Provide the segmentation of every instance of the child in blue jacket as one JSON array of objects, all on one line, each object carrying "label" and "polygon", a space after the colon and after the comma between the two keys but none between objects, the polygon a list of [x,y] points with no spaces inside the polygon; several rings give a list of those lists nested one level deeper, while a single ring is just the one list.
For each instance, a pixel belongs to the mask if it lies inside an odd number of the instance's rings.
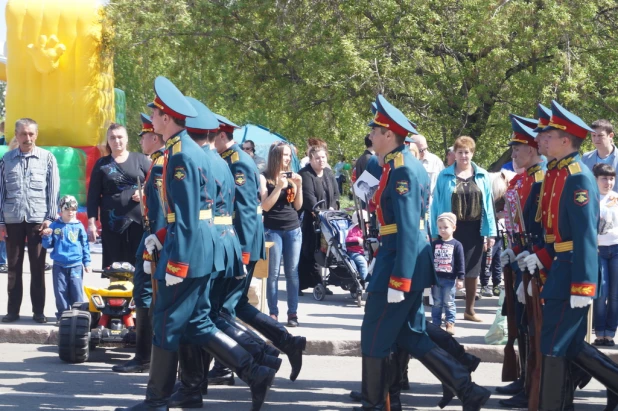
[{"label": "child in blue jacket", "polygon": [[58,322],[64,310],[69,310],[74,303],[83,301],[83,267],[89,274],[91,270],[91,260],[87,234],[81,222],[76,219],[78,205],[75,197],[68,195],[60,198],[61,217],[52,223],[49,228],[43,230],[42,246],[47,249],[54,248],[50,255],[53,262],[53,282],[57,311],[56,315]]}]

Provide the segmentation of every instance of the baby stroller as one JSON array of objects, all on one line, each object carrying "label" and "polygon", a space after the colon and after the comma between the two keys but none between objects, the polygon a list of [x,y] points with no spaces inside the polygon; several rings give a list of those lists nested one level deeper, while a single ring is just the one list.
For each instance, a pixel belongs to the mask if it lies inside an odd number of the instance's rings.
[{"label": "baby stroller", "polygon": [[322,268],[322,283],[315,286],[313,290],[313,295],[316,300],[322,301],[326,294],[326,286],[331,285],[338,286],[349,292],[360,308],[362,297],[365,285],[354,263],[346,253],[346,238],[348,230],[352,224],[352,219],[347,213],[340,211],[327,210],[321,211],[316,208],[324,201],[320,201],[313,208],[316,217],[314,225],[315,232],[319,237],[318,246],[314,253],[316,262]]}]

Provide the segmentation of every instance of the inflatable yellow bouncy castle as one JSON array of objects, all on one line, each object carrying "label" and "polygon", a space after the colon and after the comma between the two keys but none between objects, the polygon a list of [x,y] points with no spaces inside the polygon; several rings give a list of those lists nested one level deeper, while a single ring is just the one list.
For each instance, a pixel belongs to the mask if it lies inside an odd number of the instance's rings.
[{"label": "inflatable yellow bouncy castle", "polygon": [[21,117],[31,117],[39,123],[39,145],[54,146],[89,147],[96,146],[104,140],[106,128],[114,118],[113,68],[111,55],[106,56],[102,48],[103,18],[102,8],[93,0],[9,0],[6,10],[7,38],[7,71],[6,118],[7,124],[12,124]]}]

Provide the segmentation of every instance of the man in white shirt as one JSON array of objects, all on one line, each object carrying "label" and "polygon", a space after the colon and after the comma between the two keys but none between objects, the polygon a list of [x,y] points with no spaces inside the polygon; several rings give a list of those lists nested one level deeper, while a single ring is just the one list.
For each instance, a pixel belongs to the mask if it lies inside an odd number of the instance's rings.
[{"label": "man in white shirt", "polygon": [[419,151],[419,159],[423,165],[429,175],[430,179],[431,189],[432,193],[437,180],[438,175],[444,168],[444,164],[440,158],[434,154],[429,152],[426,138],[422,135],[415,135],[413,138],[416,145]]}]

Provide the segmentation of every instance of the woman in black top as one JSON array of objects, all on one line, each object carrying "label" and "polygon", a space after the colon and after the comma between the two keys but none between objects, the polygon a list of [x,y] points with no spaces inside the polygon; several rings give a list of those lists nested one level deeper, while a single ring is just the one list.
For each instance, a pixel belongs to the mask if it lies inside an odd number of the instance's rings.
[{"label": "woman in black top", "polygon": [[274,243],[269,252],[269,273],[267,287],[267,297],[270,314],[274,319],[278,321],[278,281],[280,270],[281,258],[283,258],[285,275],[288,306],[288,326],[298,326],[297,308],[298,304],[298,264],[301,245],[301,231],[297,212],[302,206],[303,201],[302,186],[302,178],[297,174],[290,171],[290,165],[292,157],[291,147],[283,141],[271,146],[266,170],[260,177],[260,193],[264,219],[264,231],[266,240]]},{"label": "woman in black top", "polygon": [[[299,264],[299,272],[300,290],[312,287],[322,282],[321,273],[321,268],[315,261],[314,253],[319,243],[319,237],[314,230],[314,222],[313,207],[320,201],[325,200],[318,208],[319,210],[338,209],[340,195],[334,174],[327,164],[327,157],[326,150],[318,145],[308,149],[309,163],[298,172],[302,176],[303,186],[303,207],[302,230],[302,246]],[[328,295],[332,293],[327,290]]]},{"label": "woman in black top", "polygon": [[89,222],[88,232],[90,241],[95,241],[98,236],[95,221],[100,218],[102,231],[101,237],[103,252],[102,265],[106,267],[117,261],[125,261],[135,265],[136,252],[142,237],[143,231],[137,186],[137,178],[143,183],[150,166],[150,160],[141,153],[134,153],[127,150],[128,137],[126,129],[122,126],[117,124],[112,124],[109,128],[107,134],[107,147],[111,154],[100,158],[95,164],[91,174],[87,202],[87,211]]}]

